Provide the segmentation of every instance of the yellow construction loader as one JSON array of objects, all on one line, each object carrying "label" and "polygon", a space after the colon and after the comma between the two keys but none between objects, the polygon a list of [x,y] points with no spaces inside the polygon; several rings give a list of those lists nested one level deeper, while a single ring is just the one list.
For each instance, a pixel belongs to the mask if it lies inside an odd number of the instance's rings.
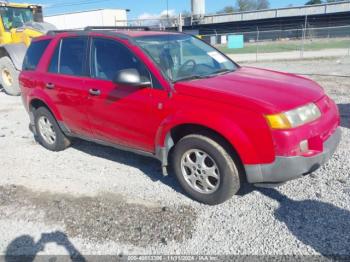
[{"label": "yellow construction loader", "polygon": [[55,29],[53,25],[43,22],[43,18],[42,7],[37,5],[12,3],[5,1],[0,1],[0,79],[0,83],[6,93],[10,95],[19,95],[20,91],[18,79],[19,73],[21,70],[24,57],[27,49],[32,39],[47,33],[49,31]]}]

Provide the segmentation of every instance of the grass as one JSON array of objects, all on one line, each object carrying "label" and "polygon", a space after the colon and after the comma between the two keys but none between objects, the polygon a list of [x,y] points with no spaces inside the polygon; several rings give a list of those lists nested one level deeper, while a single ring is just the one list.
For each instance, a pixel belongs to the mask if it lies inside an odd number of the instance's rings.
[{"label": "grass", "polygon": [[[240,49],[230,49],[225,45],[219,45],[218,48],[223,52],[229,54],[237,54],[256,53],[257,49],[259,53],[272,53],[279,52],[296,51],[300,51],[302,46],[302,40],[298,41],[289,41],[267,42],[261,42],[257,44],[255,43],[246,43],[244,48]],[[336,39],[325,40],[314,40],[313,41],[307,40],[304,45],[304,51],[315,51],[327,49],[350,48],[350,39],[344,39],[338,40],[340,39],[334,40]]]}]

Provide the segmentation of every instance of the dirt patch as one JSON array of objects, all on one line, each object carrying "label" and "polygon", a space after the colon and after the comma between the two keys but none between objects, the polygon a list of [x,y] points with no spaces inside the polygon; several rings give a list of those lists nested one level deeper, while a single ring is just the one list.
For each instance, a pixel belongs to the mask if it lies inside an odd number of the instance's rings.
[{"label": "dirt patch", "polygon": [[64,224],[68,236],[88,239],[94,242],[114,241],[131,244],[139,246],[146,246],[151,244],[160,243],[167,244],[168,241],[172,241],[181,242],[192,237],[192,233],[197,216],[193,208],[188,206],[170,207],[163,207],[152,204],[146,204],[140,201],[125,201],[122,196],[113,194],[101,194],[95,197],[75,197],[70,195],[34,192],[24,187],[23,186],[0,186],[0,207],[13,207],[15,210],[20,203],[21,208],[25,207],[37,212],[43,212],[45,221],[49,223]]}]

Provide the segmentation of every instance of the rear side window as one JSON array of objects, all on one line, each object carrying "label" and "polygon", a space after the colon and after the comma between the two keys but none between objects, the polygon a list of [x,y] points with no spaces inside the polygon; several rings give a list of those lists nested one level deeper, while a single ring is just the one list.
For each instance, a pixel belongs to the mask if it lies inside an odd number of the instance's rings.
[{"label": "rear side window", "polygon": [[58,46],[57,46],[55,51],[52,57],[51,62],[49,68],[49,72],[67,75],[79,76],[83,76],[85,75],[87,47],[88,45],[88,41],[87,37],[74,37],[62,39]]},{"label": "rear side window", "polygon": [[48,40],[43,40],[32,42],[32,43],[28,49],[23,62],[23,70],[26,71],[34,71],[39,63],[42,56],[49,44],[51,40],[52,39],[46,39]]}]

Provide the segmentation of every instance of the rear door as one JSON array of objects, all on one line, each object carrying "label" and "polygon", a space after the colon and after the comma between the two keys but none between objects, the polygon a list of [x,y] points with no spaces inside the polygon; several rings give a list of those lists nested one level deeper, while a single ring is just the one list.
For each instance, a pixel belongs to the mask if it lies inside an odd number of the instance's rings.
[{"label": "rear door", "polygon": [[90,136],[91,133],[86,113],[86,105],[88,96],[88,92],[84,84],[87,78],[87,60],[88,38],[87,36],[79,36],[75,37],[70,37],[62,38],[57,44],[53,52],[47,72],[41,79],[42,85],[56,106],[63,120],[63,124],[73,133],[83,136]]}]

